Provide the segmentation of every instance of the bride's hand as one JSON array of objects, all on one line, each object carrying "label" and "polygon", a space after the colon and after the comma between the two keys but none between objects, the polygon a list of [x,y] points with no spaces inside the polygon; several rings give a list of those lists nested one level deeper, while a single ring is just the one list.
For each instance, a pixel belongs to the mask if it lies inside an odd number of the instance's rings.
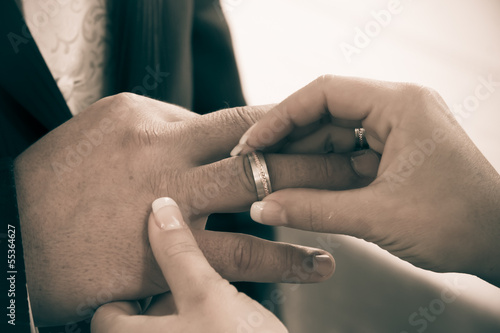
[{"label": "bride's hand", "polygon": [[271,225],[284,225],[295,228],[317,231],[348,234],[374,242],[396,255],[418,266],[438,271],[455,271],[472,273],[499,285],[500,279],[500,177],[458,124],[442,99],[434,90],[410,84],[384,82],[344,77],[323,76],[295,93],[269,112],[244,135],[232,154],[245,153],[256,148],[283,146],[285,152],[351,151],[355,144],[354,127],[365,127],[368,145],[382,156],[376,180],[365,188],[336,192],[322,190],[288,189],[276,192],[252,206],[251,213],[254,220]]}]

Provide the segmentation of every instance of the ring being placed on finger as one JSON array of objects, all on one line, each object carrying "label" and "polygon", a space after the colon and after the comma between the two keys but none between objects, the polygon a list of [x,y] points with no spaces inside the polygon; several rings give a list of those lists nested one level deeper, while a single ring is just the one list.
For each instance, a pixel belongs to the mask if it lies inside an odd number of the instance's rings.
[{"label": "ring being placed on finger", "polygon": [[363,128],[356,128],[354,129],[355,141],[355,149],[358,150],[367,149],[370,147],[369,146],[366,139],[365,133],[365,129]]},{"label": "ring being placed on finger", "polygon": [[258,200],[261,200],[267,196],[272,193],[271,183],[269,174],[266,162],[263,153],[256,151],[258,152],[251,152],[246,155],[250,163],[254,179]]}]

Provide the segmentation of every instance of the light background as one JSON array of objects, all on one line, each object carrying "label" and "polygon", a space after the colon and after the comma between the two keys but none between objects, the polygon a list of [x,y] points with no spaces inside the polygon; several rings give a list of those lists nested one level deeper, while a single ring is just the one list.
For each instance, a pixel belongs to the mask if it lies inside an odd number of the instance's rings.
[{"label": "light background", "polygon": [[[494,80],[500,81],[500,0],[400,0],[402,12],[392,16],[391,22],[384,27],[359,54],[354,54],[349,62],[341,51],[340,44],[345,43],[353,44],[356,28],[364,29],[374,19],[371,12],[387,9],[390,0],[220,0],[230,25],[247,101],[251,105],[276,103],[320,75],[328,73],[373,78],[383,80],[416,82],[438,90],[452,110],[472,96],[479,83],[478,77],[493,76]],[[337,261],[337,271],[331,280],[320,285],[282,286],[283,297],[270,301],[275,303],[284,302],[284,319],[291,332],[396,332],[500,332],[500,290],[474,277],[460,274],[436,274],[418,269],[390,255],[372,244],[344,236],[330,236],[284,229],[279,229],[279,240],[320,247],[328,244]],[[500,171],[500,137],[498,129],[500,118],[500,85],[488,99],[481,101],[478,107],[466,117],[460,117],[463,127],[490,162]],[[409,316],[421,308],[429,307],[455,278],[464,289],[460,296],[425,326],[409,324]]]}]

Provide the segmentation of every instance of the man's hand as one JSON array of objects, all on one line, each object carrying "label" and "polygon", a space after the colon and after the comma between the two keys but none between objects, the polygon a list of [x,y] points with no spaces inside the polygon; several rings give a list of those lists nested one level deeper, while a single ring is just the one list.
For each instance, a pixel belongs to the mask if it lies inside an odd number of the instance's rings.
[{"label": "man's hand", "polygon": [[[46,135],[16,159],[15,172],[29,290],[36,323],[40,325],[53,325],[72,320],[83,320],[100,304],[114,300],[137,299],[167,291],[168,287],[152,254],[147,239],[146,221],[150,211],[150,203],[157,197],[170,196],[175,198],[208,260],[221,275],[230,280],[245,280],[265,282],[284,281],[317,282],[327,278],[333,273],[333,258],[322,250],[271,242],[244,235],[203,231],[208,214],[216,212],[236,212],[246,210],[256,198],[255,187],[248,160],[244,157],[227,158],[231,148],[242,134],[270,108],[262,107],[236,108],[200,116],[176,106],[131,94],[121,94],[98,101],[85,111]],[[344,189],[368,184],[378,165],[374,164],[364,177],[354,170],[348,155],[287,156],[267,155],[273,188],[277,190],[289,187],[304,187]]]}]

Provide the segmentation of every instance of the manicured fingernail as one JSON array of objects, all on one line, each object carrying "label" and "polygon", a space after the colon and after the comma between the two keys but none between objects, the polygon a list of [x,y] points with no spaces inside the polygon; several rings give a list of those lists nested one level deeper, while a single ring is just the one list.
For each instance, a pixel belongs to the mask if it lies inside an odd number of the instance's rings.
[{"label": "manicured fingernail", "polygon": [[260,201],[252,204],[250,212],[251,218],[255,221],[260,223],[264,223],[268,225],[279,226],[287,224],[287,218],[285,210],[279,204],[274,201]]},{"label": "manicured fingernail", "polygon": [[247,130],[247,132],[243,134],[244,135],[240,138],[239,142],[231,152],[230,155],[234,157],[234,156],[238,156],[243,150],[247,150],[249,148],[246,143],[249,137],[249,130]]},{"label": "manicured fingernail", "polygon": [[253,127],[255,124],[251,126],[242,136],[239,141],[239,144],[242,145],[246,145],[248,140],[250,131]]},{"label": "manicured fingernail", "polygon": [[165,230],[170,230],[182,228],[186,226],[178,206],[172,198],[166,197],[155,199],[152,205],[152,208],[156,224],[160,229]]},{"label": "manicured fingernail", "polygon": [[247,142],[250,135],[251,130],[255,127],[256,124],[253,124],[242,136],[239,141],[239,142],[233,149],[230,154],[233,157],[249,153],[253,150],[250,146],[247,145]]},{"label": "manicured fingernail", "polygon": [[231,156],[236,157],[234,156],[239,156],[242,151],[246,146],[247,145],[238,144],[238,145],[234,147],[232,151],[230,153]]},{"label": "manicured fingernail", "polygon": [[333,259],[328,255],[324,254],[320,255],[319,254],[314,256],[313,260],[314,264],[314,271],[318,273],[320,275],[324,277],[331,275],[333,273],[335,265]]},{"label": "manicured fingernail", "polygon": [[378,168],[379,158],[376,153],[371,150],[364,150],[354,153],[351,157],[351,164],[353,169],[359,176],[366,177],[376,177]]}]

